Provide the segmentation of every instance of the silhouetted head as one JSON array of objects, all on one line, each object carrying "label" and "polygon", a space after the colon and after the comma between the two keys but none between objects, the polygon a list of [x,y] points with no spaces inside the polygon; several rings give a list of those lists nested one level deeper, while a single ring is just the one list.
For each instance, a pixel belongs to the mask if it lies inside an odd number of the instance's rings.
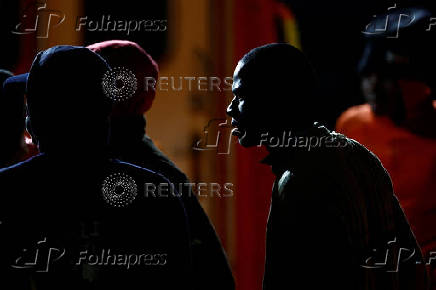
[{"label": "silhouetted head", "polygon": [[[436,57],[434,53],[436,47],[435,36],[436,28],[429,26],[430,22],[431,12],[422,8],[398,8],[389,10],[387,14],[378,16],[367,26],[365,31],[367,42],[361,59],[358,68],[361,78],[362,92],[376,114],[388,116],[398,124],[402,123],[406,119],[408,114],[414,114],[426,107],[431,108],[431,96],[436,87],[436,82],[433,71],[436,64]],[[383,26],[387,29],[382,30]]]},{"label": "silhouetted head", "polygon": [[[8,71],[8,73],[0,72],[0,81],[3,79],[0,97],[0,125],[3,142],[0,145],[3,154],[6,150],[9,154],[13,151],[17,151],[21,149],[24,141],[25,119],[25,105],[24,100],[25,84],[20,81],[15,81],[16,79],[10,76],[14,75]],[[5,81],[4,76],[9,76]]]},{"label": "silhouetted head", "polygon": [[0,70],[0,80],[1,84],[0,89],[0,129],[2,142],[0,144],[0,168],[16,163],[22,160],[24,149],[24,123],[25,118],[24,99],[24,85],[21,83],[14,82],[13,75],[10,71]]},{"label": "silhouetted head", "polygon": [[70,46],[55,46],[39,53],[34,60],[27,79],[27,100],[29,120],[28,129],[41,151],[64,151],[68,150],[70,154],[79,151],[93,151],[101,149],[107,143],[108,131],[108,118],[111,108],[111,100],[104,94],[102,83],[103,76],[110,68],[105,60],[87,48]]},{"label": "silhouetted head", "polygon": [[228,115],[232,117],[232,125],[236,128],[231,132],[238,137],[240,144],[247,147],[258,145],[262,134],[281,135],[284,131],[289,132],[295,130],[301,131],[312,126],[317,117],[317,109],[318,103],[315,92],[316,83],[313,69],[301,51],[288,44],[269,44],[254,49],[245,55],[239,62],[234,72],[232,89],[234,97],[227,110]]},{"label": "silhouetted head", "polygon": [[114,105],[112,114],[115,116],[126,116],[141,115],[150,109],[155,96],[155,90],[150,88],[150,89],[144,87],[146,77],[150,77],[157,81],[158,75],[158,66],[149,54],[140,46],[134,42],[123,40],[111,40],[93,44],[87,47],[100,55],[107,61],[112,68],[119,67],[123,67],[128,69],[134,73],[137,81],[137,88],[135,94],[127,100]]}]

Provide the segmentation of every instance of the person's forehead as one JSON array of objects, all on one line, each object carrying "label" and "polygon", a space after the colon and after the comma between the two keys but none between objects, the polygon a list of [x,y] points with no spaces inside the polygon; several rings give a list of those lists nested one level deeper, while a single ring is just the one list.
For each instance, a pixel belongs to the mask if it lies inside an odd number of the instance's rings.
[{"label": "person's forehead", "polygon": [[237,65],[234,71],[233,77],[233,81],[232,90],[235,91],[241,90],[243,87],[247,85],[246,83],[248,80],[247,67],[247,63],[242,60],[240,60]]},{"label": "person's forehead", "polygon": [[236,74],[233,79],[232,89],[233,93],[237,93],[241,91],[242,87],[242,85],[241,80],[238,75],[237,77]]},{"label": "person's forehead", "polygon": [[240,73],[241,75],[241,70],[244,68],[245,64],[246,63],[242,60],[240,60],[237,65],[234,71],[234,77],[239,77]]}]

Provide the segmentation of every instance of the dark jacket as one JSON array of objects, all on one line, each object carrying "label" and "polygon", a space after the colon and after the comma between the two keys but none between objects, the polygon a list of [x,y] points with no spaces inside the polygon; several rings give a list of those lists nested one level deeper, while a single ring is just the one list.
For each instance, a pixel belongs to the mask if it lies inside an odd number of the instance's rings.
[{"label": "dark jacket", "polygon": [[194,288],[199,290],[208,289],[225,290],[234,289],[235,285],[231,270],[225,253],[213,226],[194,193],[187,186],[179,187],[179,185],[190,183],[186,175],[156,147],[151,139],[145,133],[145,118],[138,116],[137,117],[116,119],[112,123],[112,135],[111,142],[113,155],[118,158],[125,161],[160,172],[171,181],[181,193],[182,199],[186,208],[192,241],[193,266],[194,270],[193,272]]},{"label": "dark jacket", "polygon": [[264,290],[287,289],[342,289],[346,290],[363,289],[426,289],[427,277],[419,247],[394,193],[389,176],[375,155],[355,141],[317,125],[306,136],[313,137],[310,150],[304,139],[289,144],[290,148],[271,153],[264,162],[271,165],[277,178],[274,184],[270,214],[267,227],[266,261],[264,283]]},{"label": "dark jacket", "polygon": [[47,154],[41,154],[26,161],[0,171],[0,276],[0,289],[45,289],[97,290],[124,289],[192,289],[189,279],[191,265],[189,232],[184,208],[180,198],[145,197],[143,184],[150,183],[157,184],[169,181],[157,173],[126,163],[104,157],[70,155],[66,157]]}]

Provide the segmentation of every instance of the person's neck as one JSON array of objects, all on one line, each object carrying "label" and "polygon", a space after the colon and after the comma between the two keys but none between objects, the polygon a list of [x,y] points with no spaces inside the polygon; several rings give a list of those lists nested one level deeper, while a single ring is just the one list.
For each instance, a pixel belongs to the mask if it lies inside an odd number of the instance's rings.
[{"label": "person's neck", "polygon": [[270,153],[268,159],[275,169],[276,172],[280,172],[280,168],[287,163],[292,160],[294,162],[296,157],[301,160],[306,158],[306,157],[317,149],[321,147],[321,141],[323,137],[329,134],[329,130],[320,124],[316,122],[310,127],[301,128],[290,130],[288,133],[281,136],[275,135],[279,143],[270,144],[265,146],[268,152]]},{"label": "person's neck", "polygon": [[46,155],[54,156],[58,157],[61,156],[66,159],[73,159],[78,158],[82,159],[87,158],[99,158],[107,156],[108,152],[109,152],[107,143],[96,142],[80,143],[70,142],[66,142],[61,144],[49,144],[39,143],[38,148],[40,152]]},{"label": "person's neck", "polygon": [[314,122],[310,125],[300,126],[298,127],[296,126],[285,128],[278,130],[273,130],[276,131],[269,136],[268,137],[269,140],[274,140],[274,144],[269,144],[265,147],[270,153],[279,154],[288,154],[291,150],[291,152],[296,150],[296,148],[291,146],[292,142],[290,141],[294,140],[294,141],[298,138],[310,139],[311,136],[318,137],[323,134],[321,130],[316,130],[323,126],[318,123]]}]

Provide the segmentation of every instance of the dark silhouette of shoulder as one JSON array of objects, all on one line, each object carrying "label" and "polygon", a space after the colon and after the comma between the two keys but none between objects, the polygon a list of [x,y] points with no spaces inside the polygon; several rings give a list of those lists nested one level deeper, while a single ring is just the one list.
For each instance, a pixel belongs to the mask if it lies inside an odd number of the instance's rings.
[{"label": "dark silhouette of shoulder", "polygon": [[[190,235],[188,230],[185,210],[180,199],[175,195],[145,195],[145,187],[149,184],[156,185],[169,182],[163,176],[156,172],[114,159],[69,157],[61,158],[42,154],[11,167],[0,170],[0,183],[2,187],[0,198],[1,267],[11,281],[21,281],[22,286],[15,289],[25,289],[32,283],[44,289],[143,289],[145,284],[155,289],[172,289],[176,287],[189,290],[190,248]],[[50,267],[47,273],[40,273],[41,264],[24,268],[19,258],[23,251],[44,244],[50,249],[65,251],[63,256],[57,260],[51,259],[46,260]],[[95,257],[101,257],[98,263],[94,263]]]}]

